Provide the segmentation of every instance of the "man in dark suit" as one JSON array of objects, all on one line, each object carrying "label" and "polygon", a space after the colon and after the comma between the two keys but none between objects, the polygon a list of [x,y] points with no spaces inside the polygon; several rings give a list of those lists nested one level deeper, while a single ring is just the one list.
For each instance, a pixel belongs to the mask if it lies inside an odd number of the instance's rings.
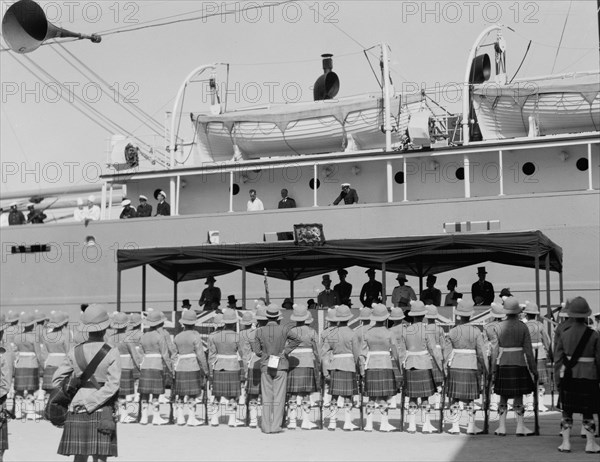
[{"label": "man in dark suit", "polygon": [[494,300],[494,290],[493,285],[489,282],[485,280],[487,272],[486,273],[485,267],[478,267],[478,272],[479,280],[472,284],[472,297],[475,305],[490,305]]},{"label": "man in dark suit", "polygon": [[342,190],[339,196],[334,200],[333,205],[337,205],[343,200],[345,205],[351,204],[358,203],[358,195],[355,189],[350,188],[350,183],[342,183],[341,188],[342,186]]},{"label": "man in dark suit", "polygon": [[279,201],[278,206],[279,209],[288,208],[296,208],[296,203],[294,199],[289,197],[288,196],[288,190],[284,188],[284,189],[281,190],[281,195],[282,199]]},{"label": "man in dark suit", "polygon": [[279,306],[271,303],[266,310],[267,324],[256,329],[255,337],[251,344],[252,351],[260,358],[261,372],[261,393],[263,410],[262,414],[261,429],[263,433],[278,433],[283,431],[282,427],[286,397],[287,378],[289,367],[288,356],[301,342],[300,337],[289,328],[280,324],[281,314]]},{"label": "man in dark suit", "polygon": [[148,204],[147,201],[147,197],[143,195],[139,195],[139,204],[137,208],[137,217],[151,217],[152,215],[152,205]]}]

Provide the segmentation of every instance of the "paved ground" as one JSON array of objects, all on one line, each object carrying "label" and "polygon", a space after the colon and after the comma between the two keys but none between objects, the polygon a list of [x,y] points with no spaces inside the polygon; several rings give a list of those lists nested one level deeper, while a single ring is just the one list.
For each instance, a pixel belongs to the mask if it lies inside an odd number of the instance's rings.
[{"label": "paved ground", "polygon": [[[480,435],[476,436],[440,434],[409,434],[404,432],[380,433],[376,431],[372,433],[317,430],[288,430],[281,434],[265,435],[258,430],[243,427],[230,428],[223,424],[219,427],[142,426],[138,424],[118,425],[119,460],[128,461],[319,461],[501,461],[599,461],[598,455],[584,454],[584,440],[577,436],[572,439],[573,453],[561,454],[555,448],[560,444],[559,429],[560,415],[557,411],[540,414],[541,437],[514,437],[515,421],[511,412],[507,421],[509,436]],[[45,421],[34,422],[11,421],[9,425],[10,450],[5,453],[5,461],[42,461],[69,460],[55,454],[62,432]],[[391,412],[391,424],[399,426],[399,410]],[[491,418],[490,433],[497,427],[496,419]],[[533,429],[533,417],[528,417],[525,423]],[[576,420],[574,431],[579,434],[580,422]]]}]

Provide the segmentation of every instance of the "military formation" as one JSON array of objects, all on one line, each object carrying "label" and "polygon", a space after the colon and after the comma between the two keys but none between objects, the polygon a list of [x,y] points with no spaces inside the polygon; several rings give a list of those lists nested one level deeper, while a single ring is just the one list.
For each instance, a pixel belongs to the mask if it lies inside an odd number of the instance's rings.
[{"label": "military formation", "polygon": [[[584,298],[576,297],[565,304],[551,338],[535,303],[520,304],[514,296],[503,296],[503,304],[491,304],[488,323],[481,327],[470,322],[475,311],[474,304],[459,298],[455,310],[456,324],[447,331],[440,325],[437,307],[408,297],[409,311],[376,303],[361,309],[356,320],[347,304],[326,309],[326,326],[320,334],[312,326],[314,320],[306,305],[294,304],[289,323],[283,324],[280,306],[257,301],[253,310],[224,309],[213,317],[214,332],[201,335],[195,310],[184,310],[179,321],[181,328],[173,338],[165,328],[165,316],[155,309],[145,315],[116,313],[109,317],[101,305],[82,306],[81,320],[73,324],[63,312],[52,312],[49,317],[39,312],[7,313],[1,320],[2,343],[0,400],[2,404],[0,450],[8,449],[8,419],[38,420],[49,392],[72,370],[84,370],[73,353],[75,345],[85,345],[87,362],[104,342],[111,348],[95,381],[73,407],[72,426],[66,426],[59,450],[60,455],[80,454],[82,443],[74,440],[91,436],[74,430],[74,426],[98,425],[87,420],[89,410],[109,406],[118,422],[160,425],[171,423],[190,426],[217,425],[260,427],[264,433],[277,433],[287,428],[342,430],[468,433],[472,435],[488,432],[489,412],[497,412],[496,435],[506,436],[508,411],[512,409],[516,421],[515,434],[521,436],[539,434],[538,413],[548,410],[543,401],[548,391],[558,390],[558,405],[562,412],[560,452],[570,452],[574,413],[583,415],[581,435],[586,437],[585,452],[597,453],[595,417],[600,409],[600,333],[587,325],[592,312]],[[116,441],[93,438],[93,445],[84,447],[92,454],[116,455]],[[389,411],[394,409],[400,412],[399,429],[390,424]],[[534,413],[534,429],[525,426],[525,411]],[[484,414],[482,429],[475,424],[477,411]],[[161,405],[169,405],[169,415],[161,414]]]}]

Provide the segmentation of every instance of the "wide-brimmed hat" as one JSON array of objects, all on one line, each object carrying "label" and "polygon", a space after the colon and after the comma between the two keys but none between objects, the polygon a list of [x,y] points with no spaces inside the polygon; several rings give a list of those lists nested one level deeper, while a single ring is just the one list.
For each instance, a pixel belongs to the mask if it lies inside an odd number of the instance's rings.
[{"label": "wide-brimmed hat", "polygon": [[304,322],[305,325],[310,325],[314,320],[312,315],[310,311],[308,313],[308,317]]},{"label": "wide-brimmed hat", "polygon": [[188,299],[183,299],[181,307],[184,308],[189,308],[191,307],[190,300]]},{"label": "wide-brimmed hat", "polygon": [[273,303],[268,306],[266,312],[266,317],[269,319],[276,319],[280,318],[281,314],[281,309],[279,305]]},{"label": "wide-brimmed hat", "polygon": [[11,309],[6,315],[5,323],[13,323],[19,321],[20,316],[18,312],[16,311],[12,311]]},{"label": "wide-brimmed hat", "polygon": [[223,314],[219,313],[217,313],[213,318],[213,325],[214,323],[217,327],[221,327],[224,325],[223,320]]},{"label": "wide-brimmed hat", "polygon": [[49,319],[49,316],[45,313],[41,311],[36,309],[35,311],[34,309],[34,317],[36,322],[39,322],[44,321]]},{"label": "wide-brimmed hat", "polygon": [[282,303],[282,308],[285,305],[290,305],[293,309],[293,302],[291,298],[285,298]]},{"label": "wide-brimmed hat", "polygon": [[391,316],[390,315],[386,306],[382,304],[378,303],[372,304],[371,320],[376,321],[383,321],[389,318]]},{"label": "wide-brimmed hat", "polygon": [[183,310],[182,313],[179,323],[183,325],[195,325],[197,321],[197,317],[195,311],[190,309],[186,309],[188,310]]},{"label": "wide-brimmed hat", "polygon": [[370,320],[372,311],[370,308],[365,307],[361,309],[359,315],[359,320]]},{"label": "wide-brimmed hat", "polygon": [[430,304],[425,306],[427,312],[426,317],[426,319],[437,319],[438,317],[438,308],[434,305]]},{"label": "wide-brimmed hat", "polygon": [[206,280],[205,285],[210,283],[211,282],[216,282],[216,279],[211,275],[206,278]]},{"label": "wide-brimmed hat", "polygon": [[308,309],[305,305],[301,304],[293,304],[293,312],[290,318],[291,321],[300,322],[304,321],[309,318],[309,313]]},{"label": "wide-brimmed hat", "polygon": [[129,317],[129,325],[130,327],[134,327],[138,326],[142,324],[142,317],[140,313],[132,313]]},{"label": "wide-brimmed hat", "polygon": [[337,270],[338,275],[348,275],[348,271],[345,269],[342,268]]},{"label": "wide-brimmed hat", "polygon": [[22,312],[19,318],[19,322],[23,327],[27,327],[35,324],[36,320],[34,314],[30,312]]},{"label": "wide-brimmed hat", "polygon": [[428,313],[423,302],[421,301],[417,301],[411,300],[410,302],[410,306],[411,308],[409,312],[409,316],[424,316]]},{"label": "wide-brimmed hat", "polygon": [[511,296],[512,297],[507,297],[504,301],[503,308],[505,313],[508,314],[519,314],[522,310],[521,306],[516,298]]},{"label": "wide-brimmed hat", "polygon": [[266,306],[262,305],[259,305],[256,310],[255,317],[256,320],[267,320],[266,312],[267,310]]},{"label": "wide-brimmed hat", "polygon": [[150,327],[156,326],[165,322],[162,316],[161,312],[154,310],[147,315],[145,320],[146,324]]},{"label": "wide-brimmed hat", "polygon": [[493,303],[492,302],[490,313],[492,317],[497,318],[503,318],[506,314],[501,304]]},{"label": "wide-brimmed hat", "polygon": [[336,309],[334,308],[328,308],[327,311],[325,318],[326,321],[331,322],[337,322],[336,313]]},{"label": "wide-brimmed hat", "polygon": [[127,327],[129,320],[127,314],[121,312],[117,312],[112,318],[110,325],[113,329],[121,329]]},{"label": "wide-brimmed hat", "polygon": [[568,317],[575,318],[586,318],[590,316],[592,312],[587,300],[579,296],[567,301],[566,307],[567,309]]},{"label": "wide-brimmed hat", "polygon": [[329,282],[331,282],[331,279],[329,275],[327,274],[322,276],[322,283]]},{"label": "wide-brimmed hat", "polygon": [[252,325],[254,322],[254,314],[250,311],[245,311],[242,316],[241,321],[240,319],[240,324],[246,326]]},{"label": "wide-brimmed hat", "polygon": [[127,206],[131,204],[131,200],[127,199],[124,199],[121,203],[122,208],[123,207]]},{"label": "wide-brimmed hat", "polygon": [[335,316],[338,321],[349,321],[353,317],[352,313],[350,309],[347,305],[338,305],[340,306],[336,306],[336,311]]},{"label": "wide-brimmed hat", "polygon": [[163,196],[166,200],[167,195],[166,194],[163,190],[159,189],[156,189],[153,194],[154,197],[157,201],[158,199],[158,195],[163,195]]},{"label": "wide-brimmed hat", "polygon": [[98,304],[91,304],[81,316],[81,320],[84,325],[87,332],[93,332],[100,331],[104,330],[108,328],[110,324],[110,318],[106,310],[102,305]]},{"label": "wide-brimmed hat", "polygon": [[527,314],[540,314],[540,311],[538,305],[532,302],[526,300],[525,305],[525,309],[522,311]]},{"label": "wide-brimmed hat", "polygon": [[402,281],[406,282],[408,281],[405,274],[403,273],[398,273],[397,277],[395,278],[399,281]]},{"label": "wide-brimmed hat", "polygon": [[474,313],[474,307],[473,303],[463,299],[459,299],[457,302],[455,313],[456,316],[469,317]]},{"label": "wide-brimmed hat", "polygon": [[223,323],[226,324],[233,324],[237,323],[238,319],[237,313],[236,310],[230,308],[227,308],[223,309]]},{"label": "wide-brimmed hat", "polygon": [[402,309],[398,307],[392,307],[390,315],[389,320],[395,321],[404,319],[405,317],[404,313]]},{"label": "wide-brimmed hat", "polygon": [[477,270],[477,274],[487,274],[487,272],[484,266],[480,267],[478,267]]},{"label": "wide-brimmed hat", "polygon": [[50,314],[49,321],[47,325],[50,328],[57,328],[62,326],[68,323],[69,322],[69,318],[68,314],[61,311],[57,311]]}]

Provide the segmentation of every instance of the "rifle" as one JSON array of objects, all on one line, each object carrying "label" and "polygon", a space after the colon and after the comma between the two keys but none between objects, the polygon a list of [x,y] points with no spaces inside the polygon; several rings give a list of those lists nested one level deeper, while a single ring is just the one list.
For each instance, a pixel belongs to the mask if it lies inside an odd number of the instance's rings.
[{"label": "rifle", "polygon": [[203,398],[204,414],[205,425],[208,426],[209,422],[208,415],[208,401],[209,381],[209,377],[207,376],[205,381],[204,388]]},{"label": "rifle", "polygon": [[401,372],[402,372],[401,376],[402,382],[400,392],[401,390],[400,397],[400,405],[401,403],[400,412],[400,431],[404,431],[405,411],[405,387],[406,375],[406,371],[404,367],[402,367]]},{"label": "rifle", "polygon": [[[538,389],[539,385],[538,383],[539,379],[539,375],[535,375],[534,386],[534,397],[533,395],[534,403],[534,423],[535,421],[534,428],[534,435],[539,436],[539,412],[538,408],[539,404],[539,396]],[[536,369],[537,371],[538,355],[538,347],[535,350],[535,361]]]},{"label": "rifle", "polygon": [[555,390],[554,371],[554,361],[552,358],[551,365],[550,377],[551,379],[551,410],[554,410],[554,396]]},{"label": "rifle", "polygon": [[248,382],[250,375],[251,371],[249,369],[247,379],[245,383],[246,384],[242,386],[245,388],[245,408],[246,412],[245,419],[245,426],[249,428],[250,422],[250,412],[249,405],[250,399],[247,392],[248,388]]},{"label": "rifle", "polygon": [[364,393],[364,383],[361,375],[358,372],[357,376],[359,396],[359,400],[360,420],[359,427],[361,431],[364,430],[364,401],[363,397]]},{"label": "rifle", "polygon": [[318,385],[318,390],[320,395],[319,406],[319,429],[323,429],[324,425],[323,410],[323,403],[324,401],[323,392],[325,388],[325,381],[324,374],[320,374],[320,379],[317,381]]},{"label": "rifle", "polygon": [[440,433],[443,433],[444,413],[444,407],[446,398],[447,386],[447,375],[443,374],[443,370],[442,369],[443,379],[442,392],[440,406],[440,430],[439,428]]},{"label": "rifle", "polygon": [[483,390],[482,394],[484,415],[484,423],[483,434],[489,434],[489,412],[491,385],[491,374],[485,369],[483,375]]}]

